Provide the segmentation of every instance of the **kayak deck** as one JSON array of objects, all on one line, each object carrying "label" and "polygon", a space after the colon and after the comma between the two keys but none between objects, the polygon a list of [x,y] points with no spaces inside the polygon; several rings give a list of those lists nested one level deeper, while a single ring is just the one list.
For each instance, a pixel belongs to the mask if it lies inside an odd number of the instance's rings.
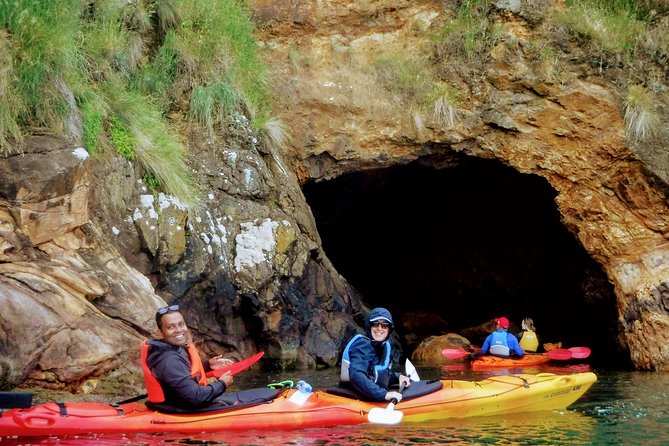
[{"label": "kayak deck", "polygon": [[[141,403],[130,403],[117,406],[101,403],[49,403],[25,409],[12,409],[0,414],[0,436],[74,435],[92,433],[130,433],[181,432],[185,433],[261,429],[293,429],[369,423],[368,416],[370,409],[378,407],[386,408],[387,403],[371,403],[317,391],[305,395],[294,389],[288,389],[273,400],[254,406],[209,413],[187,414],[167,414],[151,410]],[[592,372],[569,375],[557,375],[544,373],[536,375],[524,374],[491,377],[478,382],[454,380],[443,380],[441,390],[413,399],[401,401],[395,408],[404,412],[404,421],[410,422],[534,411],[564,409],[582,396],[597,379]]]}]

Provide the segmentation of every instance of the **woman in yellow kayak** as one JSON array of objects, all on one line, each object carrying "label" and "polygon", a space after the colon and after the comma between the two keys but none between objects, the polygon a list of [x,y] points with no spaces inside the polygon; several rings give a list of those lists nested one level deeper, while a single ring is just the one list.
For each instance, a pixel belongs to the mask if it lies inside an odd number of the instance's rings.
[{"label": "woman in yellow kayak", "polygon": [[519,342],[520,347],[525,351],[535,353],[538,351],[539,345],[539,341],[534,324],[533,320],[530,318],[524,318],[521,324],[521,330],[517,335]]}]

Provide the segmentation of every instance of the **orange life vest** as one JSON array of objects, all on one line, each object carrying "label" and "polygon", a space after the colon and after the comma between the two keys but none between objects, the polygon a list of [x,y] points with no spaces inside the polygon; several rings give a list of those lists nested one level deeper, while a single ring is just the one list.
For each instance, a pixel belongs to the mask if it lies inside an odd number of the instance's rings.
[{"label": "orange life vest", "polygon": [[[149,340],[144,340],[142,345],[141,356],[141,364],[149,402],[160,403],[165,401],[164,392],[158,380],[154,377],[149,368],[147,362],[149,347]],[[193,344],[189,344],[187,348],[191,365],[190,374],[197,381],[199,385],[204,386],[208,385],[206,375],[202,361],[197,350]]]}]

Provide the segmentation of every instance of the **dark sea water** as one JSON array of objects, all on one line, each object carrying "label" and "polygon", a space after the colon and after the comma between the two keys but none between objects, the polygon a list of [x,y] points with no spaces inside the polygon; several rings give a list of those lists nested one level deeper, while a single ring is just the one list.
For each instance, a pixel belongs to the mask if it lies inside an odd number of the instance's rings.
[{"label": "dark sea water", "polygon": [[[335,428],[280,431],[250,431],[239,433],[224,432],[201,434],[147,434],[5,439],[0,442],[4,445],[84,445],[88,444],[105,445],[319,445],[327,446],[348,445],[463,445],[467,444],[508,445],[669,445],[669,373],[620,371],[592,368],[599,378],[585,396],[564,411],[527,413],[505,416],[481,417],[414,424],[404,423],[394,426],[348,426]],[[295,376],[285,374],[269,376],[260,372],[246,372],[236,377],[235,387],[239,389],[258,386],[285,379],[306,379],[316,388],[329,386],[336,381],[335,370],[301,372]],[[422,379],[452,379],[481,380],[493,374],[507,374],[519,371],[476,372],[464,367],[418,368]],[[523,370],[527,373],[547,372],[560,374],[591,369],[586,365]]]}]

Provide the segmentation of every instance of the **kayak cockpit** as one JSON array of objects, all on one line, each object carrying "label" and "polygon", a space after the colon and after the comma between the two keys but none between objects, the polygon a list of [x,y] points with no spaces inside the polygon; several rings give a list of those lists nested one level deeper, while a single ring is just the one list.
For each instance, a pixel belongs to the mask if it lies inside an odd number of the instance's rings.
[{"label": "kayak cockpit", "polygon": [[[412,382],[410,386],[405,388],[402,392],[402,397],[403,401],[409,400],[430,394],[440,390],[443,386],[443,382],[439,380],[422,380],[413,382]],[[353,388],[342,384],[324,389],[327,393],[351,399],[355,399],[365,401]]]}]

